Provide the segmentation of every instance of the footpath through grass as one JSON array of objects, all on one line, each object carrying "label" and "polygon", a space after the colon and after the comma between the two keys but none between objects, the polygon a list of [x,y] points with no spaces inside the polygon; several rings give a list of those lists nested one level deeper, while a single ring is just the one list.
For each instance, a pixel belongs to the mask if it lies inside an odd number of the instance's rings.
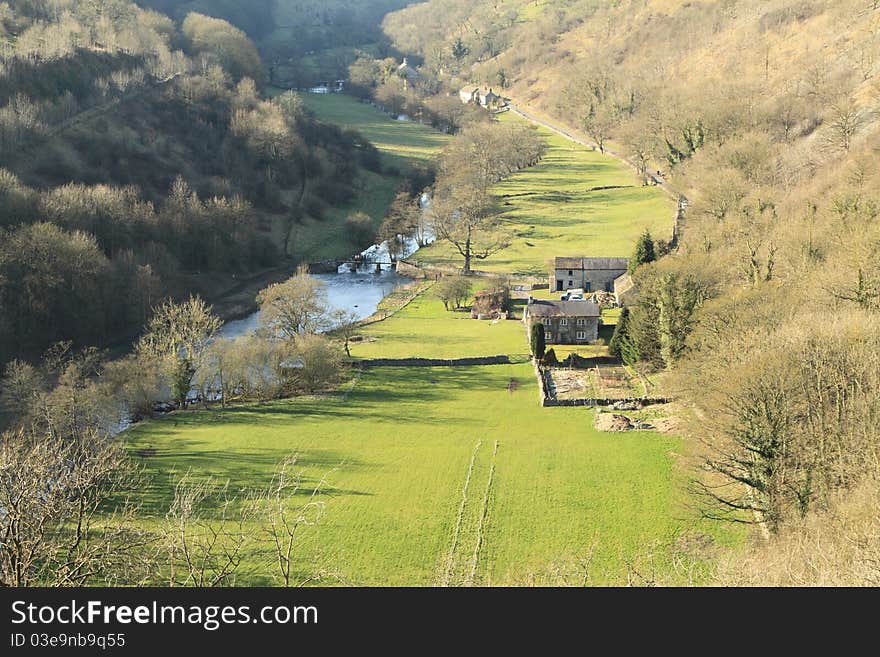
[{"label": "footpath through grass", "polygon": [[[642,186],[633,172],[616,160],[572,142],[549,130],[538,127],[548,144],[546,155],[539,164],[516,174],[493,190],[500,197],[505,225],[514,237],[510,247],[474,265],[477,269],[493,272],[546,276],[550,260],[557,256],[629,257],[640,234],[647,228],[655,238],[670,239],[673,227],[674,204],[660,188]],[[417,259],[425,264],[461,267],[461,258],[442,242],[417,253]],[[516,116],[504,115],[504,121],[522,121]]]},{"label": "footpath through grass", "polygon": [[[579,408],[541,410],[537,405],[536,382],[530,365],[456,368],[384,368],[367,371],[347,398],[308,398],[226,410],[178,414],[135,427],[125,434],[129,447],[149,456],[140,460],[152,477],[144,523],[158,521],[172,499],[174,473],[229,480],[233,489],[266,486],[276,462],[295,452],[307,487],[327,475],[326,512],[320,524],[303,530],[296,555],[302,577],[320,568],[332,582],[372,585],[406,585],[477,584],[581,583],[578,563],[592,551],[591,583],[624,582],[627,560],[645,563],[648,553],[655,554],[659,574],[674,578],[669,554],[686,532],[725,538],[716,525],[704,524],[686,509],[678,495],[684,479],[674,463],[682,448],[680,439],[646,433],[623,435],[598,433],[592,426],[592,412]],[[238,583],[272,584],[272,553],[255,551],[248,554]],[[469,471],[471,475],[464,509],[461,500]],[[457,525],[459,541],[450,556]]]}]

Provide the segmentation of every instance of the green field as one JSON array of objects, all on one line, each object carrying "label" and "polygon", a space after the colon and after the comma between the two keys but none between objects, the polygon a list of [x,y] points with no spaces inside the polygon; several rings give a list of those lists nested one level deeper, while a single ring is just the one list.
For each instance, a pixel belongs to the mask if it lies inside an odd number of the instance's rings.
[{"label": "green field", "polygon": [[363,135],[381,151],[385,163],[400,168],[403,172],[414,163],[428,164],[448,141],[450,137],[427,126],[412,122],[396,121],[383,112],[350,96],[342,94],[302,94],[306,107],[323,121],[354,129]]},{"label": "green field", "polygon": [[[492,321],[471,319],[469,311],[447,311],[431,290],[427,290],[390,318],[364,327],[358,333],[362,341],[352,342],[351,351],[353,358],[459,358],[501,355],[529,355],[528,337],[524,325],[517,319]],[[607,356],[607,345],[620,312],[618,308],[603,311],[600,334],[603,344],[570,346],[552,345],[558,357],[563,360],[572,352],[584,357]],[[537,289],[533,295],[537,298],[558,298],[559,294]],[[519,305],[515,313],[521,318],[523,308]]]},{"label": "green field", "polygon": [[[683,447],[679,439],[647,433],[625,435],[601,434],[592,428],[592,412],[582,409],[539,409],[534,375],[530,364],[468,368],[390,368],[367,371],[347,398],[310,398],[219,411],[178,414],[136,427],[125,434],[131,447],[153,455],[140,460],[152,477],[144,523],[158,522],[171,499],[174,473],[229,479],[233,489],[265,486],[276,462],[295,452],[307,484],[329,475],[324,520],[303,532],[296,553],[303,579],[317,567],[329,574],[323,583],[390,585],[579,583],[576,564],[595,545],[591,569],[593,583],[621,582],[626,573],[623,560],[655,555],[658,572],[670,577],[669,548],[684,533],[712,534],[718,526],[702,524],[678,497],[685,479],[675,462]],[[238,583],[271,583],[271,553],[253,549],[239,574]],[[470,468],[470,484],[459,524],[463,487]],[[456,526],[459,530],[456,552],[449,558]],[[476,550],[478,532],[483,535],[480,550]]]},{"label": "green field", "polygon": [[[496,187],[494,192],[500,199],[505,226],[514,235],[511,246],[486,260],[475,262],[475,268],[486,271],[546,276],[549,262],[557,256],[629,257],[639,234],[648,227],[655,238],[671,239],[673,225],[674,203],[660,188],[640,186],[635,174],[616,160],[571,142],[551,131],[539,127],[548,144],[546,155],[538,165],[516,174]],[[445,244],[437,243],[418,253],[417,260],[425,264],[461,267],[461,257]],[[504,120],[522,120],[505,114]]]},{"label": "green field", "polygon": [[526,355],[529,350],[525,328],[520,320],[501,320],[495,321],[471,319],[469,311],[448,311],[429,289],[392,317],[381,322],[364,327],[358,332],[364,341],[352,343],[351,351],[354,358],[405,358],[412,357],[435,358],[458,358],[501,355]]}]

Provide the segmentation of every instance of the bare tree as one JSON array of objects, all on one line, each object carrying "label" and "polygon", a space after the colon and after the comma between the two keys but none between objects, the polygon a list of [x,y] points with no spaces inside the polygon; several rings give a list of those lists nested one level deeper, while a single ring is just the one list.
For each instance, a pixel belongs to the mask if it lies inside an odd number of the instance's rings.
[{"label": "bare tree", "polygon": [[171,373],[171,385],[174,396],[181,408],[185,407],[194,376],[211,341],[222,325],[221,320],[212,313],[212,308],[198,297],[191,297],[186,301],[179,304],[172,301],[166,301],[156,309],[138,346],[138,352],[141,356],[158,358],[168,362]]},{"label": "bare tree", "polygon": [[[294,555],[300,531],[318,524],[324,515],[326,504],[320,497],[324,490],[328,477],[333,471],[327,473],[308,493],[307,501],[301,505],[296,502],[297,495],[303,495],[301,473],[295,472],[296,456],[289,456],[278,467],[269,486],[264,494],[266,530],[270,537],[274,551],[278,574],[285,587],[290,587],[293,582],[295,563]],[[319,577],[321,573],[312,573],[297,585],[303,585]]]},{"label": "bare tree", "polygon": [[334,311],[331,316],[334,333],[343,340],[344,348],[346,354],[350,359],[350,343],[352,338],[357,332],[359,325],[359,318],[358,314],[350,310],[340,308]]},{"label": "bare tree", "polygon": [[431,208],[432,223],[436,234],[439,238],[449,242],[464,259],[463,271],[466,275],[471,273],[473,260],[483,260],[509,246],[511,237],[504,229],[494,209],[492,199],[488,193],[476,187],[460,186],[434,198]]},{"label": "bare tree", "polygon": [[619,124],[619,120],[614,112],[606,108],[591,104],[590,108],[582,123],[584,130],[590,138],[594,141],[601,152],[605,153],[605,146],[615,127]]},{"label": "bare tree", "polygon": [[826,141],[830,148],[849,152],[854,138],[866,124],[869,118],[867,111],[861,108],[850,98],[831,106],[831,118],[826,136]]},{"label": "bare tree", "polygon": [[251,505],[246,503],[244,496],[231,493],[228,482],[217,487],[212,480],[197,480],[189,473],[177,481],[171,506],[166,516],[167,523],[164,544],[169,566],[168,581],[170,586],[216,587],[232,585],[246,550],[255,542],[249,524],[254,514]]},{"label": "bare tree", "polygon": [[853,302],[862,308],[866,309],[876,309],[880,303],[880,283],[872,279],[868,276],[863,268],[859,267],[857,271],[857,281],[852,285],[832,291],[832,295],[836,298],[841,300]]},{"label": "bare tree", "polygon": [[259,293],[257,300],[261,309],[260,321],[263,327],[267,329],[272,336],[287,339],[293,339],[302,334],[319,332],[329,328],[328,307],[325,287],[322,283],[308,274],[308,268],[301,265],[296,275],[284,282],[270,286]]},{"label": "bare tree", "polygon": [[137,527],[134,520],[138,510],[125,495],[143,486],[119,444],[92,430],[81,439],[20,432],[0,437],[0,586],[82,586],[92,584],[139,584],[152,570],[148,547],[153,539],[149,533]]}]

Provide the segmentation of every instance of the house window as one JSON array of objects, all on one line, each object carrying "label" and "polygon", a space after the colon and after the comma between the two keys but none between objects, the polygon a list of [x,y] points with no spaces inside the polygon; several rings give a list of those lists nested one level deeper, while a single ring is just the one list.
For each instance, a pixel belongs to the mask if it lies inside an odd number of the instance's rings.
[{"label": "house window", "polygon": [[585,326],[586,322],[586,320],[582,318],[580,318],[576,320],[577,327],[578,326]]},{"label": "house window", "polygon": [[549,318],[544,318],[543,317],[542,322],[545,326],[549,326],[552,324],[552,320]]},{"label": "house window", "polygon": [[569,280],[568,283],[569,288],[573,287],[573,280]]},{"label": "house window", "polygon": [[568,320],[566,319],[561,319],[560,321],[560,325],[563,326],[567,326],[568,324]]},{"label": "house window", "polygon": [[585,340],[587,339],[587,335],[585,331],[578,331],[577,334],[577,339],[580,340]]},{"label": "house window", "polygon": [[553,338],[553,333],[551,332],[546,332],[545,335],[545,343],[549,343],[552,342]]},{"label": "house window", "polygon": [[573,276],[573,270],[568,270],[568,275],[569,277]]}]

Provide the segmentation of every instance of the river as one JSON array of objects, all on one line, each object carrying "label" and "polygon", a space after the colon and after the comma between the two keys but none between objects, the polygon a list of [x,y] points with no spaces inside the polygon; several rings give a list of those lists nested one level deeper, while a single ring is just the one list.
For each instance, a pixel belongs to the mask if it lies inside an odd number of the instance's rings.
[{"label": "river", "polygon": [[[379,303],[399,286],[410,281],[390,270],[383,270],[381,274],[369,273],[346,273],[313,275],[313,277],[323,283],[327,294],[328,304],[331,310],[343,309],[353,312],[359,320],[367,318],[375,312]],[[257,328],[259,323],[259,311],[245,318],[226,322],[219,332],[219,336],[232,339],[249,334]]]},{"label": "river", "polygon": [[[341,265],[337,274],[317,274],[312,276],[323,283],[327,294],[328,304],[331,310],[343,309],[354,313],[359,320],[369,317],[376,311],[380,302],[398,287],[409,282],[408,278],[398,275],[390,265],[391,258],[387,243],[373,245],[361,252],[363,263],[356,269],[349,263]],[[218,333],[222,337],[233,339],[253,332],[259,326],[259,310],[245,318],[226,322]],[[427,211],[430,206],[430,197],[424,193],[420,200],[422,220],[418,230],[422,243],[434,242],[434,237],[427,223]],[[403,240],[400,250],[401,259],[409,257],[420,249],[420,240],[410,235]]]}]

